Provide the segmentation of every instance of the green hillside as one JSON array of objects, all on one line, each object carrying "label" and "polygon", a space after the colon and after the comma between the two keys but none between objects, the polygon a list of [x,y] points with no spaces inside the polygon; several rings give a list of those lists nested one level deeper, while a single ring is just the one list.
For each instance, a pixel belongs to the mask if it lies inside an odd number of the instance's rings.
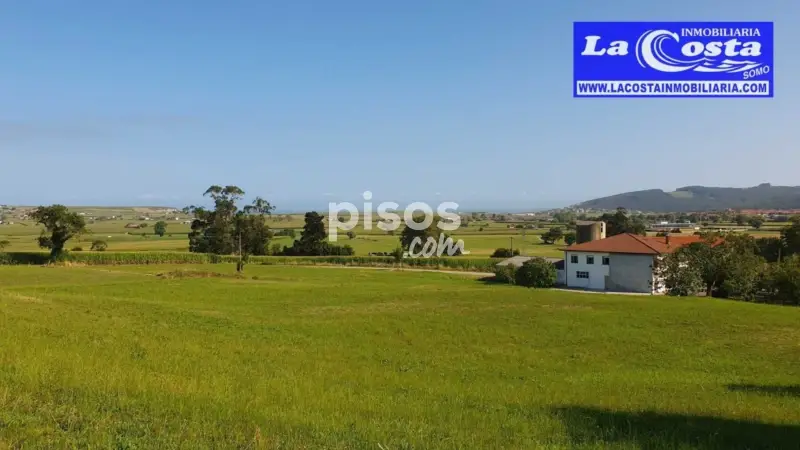
[{"label": "green hillside", "polygon": [[673,192],[668,192],[658,189],[654,189],[630,192],[594,199],[575,205],[580,208],[605,209],[614,209],[618,207],[623,207],[630,210],[637,210],[657,212],[681,212],[735,209],[800,209],[800,186],[772,186],[768,182],[754,187],[742,188],[691,186],[682,187]]}]

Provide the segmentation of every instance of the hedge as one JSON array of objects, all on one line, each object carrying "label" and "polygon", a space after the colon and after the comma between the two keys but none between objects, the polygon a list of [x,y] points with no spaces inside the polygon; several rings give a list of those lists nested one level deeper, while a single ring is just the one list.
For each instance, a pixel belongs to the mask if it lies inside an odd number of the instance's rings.
[{"label": "hedge", "polygon": [[[239,258],[234,255],[219,255],[183,252],[69,252],[61,256],[63,261],[72,263],[89,265],[162,264],[184,264],[235,263]],[[276,256],[251,256],[248,260],[248,264],[279,265],[330,265],[388,267],[400,266],[393,257],[365,256],[300,256],[296,257]],[[402,267],[439,269],[484,272],[493,272],[497,260],[487,258],[451,257],[453,258],[407,258],[402,261]],[[0,254],[0,265],[39,265],[48,264],[50,254],[43,252],[9,252]]]}]

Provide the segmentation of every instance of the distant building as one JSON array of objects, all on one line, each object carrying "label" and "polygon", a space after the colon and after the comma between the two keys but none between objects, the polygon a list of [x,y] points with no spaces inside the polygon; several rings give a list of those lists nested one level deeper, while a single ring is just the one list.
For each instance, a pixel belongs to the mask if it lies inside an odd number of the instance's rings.
[{"label": "distant building", "polygon": [[581,244],[587,242],[598,240],[606,238],[606,226],[605,222],[599,221],[576,221],[576,243]]}]

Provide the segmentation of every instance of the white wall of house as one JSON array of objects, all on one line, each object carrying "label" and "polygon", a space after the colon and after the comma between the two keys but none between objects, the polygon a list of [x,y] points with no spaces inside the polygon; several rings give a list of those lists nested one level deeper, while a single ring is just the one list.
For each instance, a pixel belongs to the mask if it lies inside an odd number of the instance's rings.
[{"label": "white wall of house", "polygon": [[659,285],[658,280],[654,279],[653,266],[654,257],[651,255],[629,254],[619,254],[615,253],[610,255],[609,276],[606,282],[606,289],[612,291],[647,293],[659,293]]},{"label": "white wall of house", "polygon": [[603,257],[608,258],[611,256],[607,253],[599,253],[573,252],[565,251],[565,261],[566,283],[568,287],[596,290],[606,290],[606,278],[609,274],[609,265],[603,265]]}]

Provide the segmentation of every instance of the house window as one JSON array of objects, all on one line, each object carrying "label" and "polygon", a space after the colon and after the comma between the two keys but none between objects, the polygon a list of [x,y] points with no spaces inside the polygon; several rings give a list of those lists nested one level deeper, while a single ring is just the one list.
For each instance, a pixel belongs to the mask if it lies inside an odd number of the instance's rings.
[{"label": "house window", "polygon": [[608,266],[610,263],[610,258],[606,256],[602,257],[602,265],[604,265]]},{"label": "house window", "polygon": [[571,263],[576,264],[578,263],[578,255],[571,255]]},{"label": "house window", "polygon": [[594,264],[594,256],[586,256],[586,264],[590,265]]},{"label": "house window", "polygon": [[588,279],[589,277],[589,272],[583,271],[577,271],[576,273],[576,277],[580,279]]}]

